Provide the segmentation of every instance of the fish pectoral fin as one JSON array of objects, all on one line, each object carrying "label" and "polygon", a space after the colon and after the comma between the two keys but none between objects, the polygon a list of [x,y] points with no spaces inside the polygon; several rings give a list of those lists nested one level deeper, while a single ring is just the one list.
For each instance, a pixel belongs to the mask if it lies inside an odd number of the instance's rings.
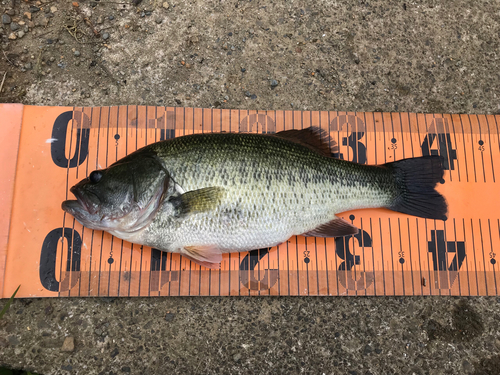
[{"label": "fish pectoral fin", "polygon": [[179,216],[181,216],[192,213],[197,213],[211,211],[219,206],[225,194],[225,189],[221,187],[209,187],[196,190],[188,191],[182,194],[170,198],[169,201],[175,206],[178,211]]},{"label": "fish pectoral fin", "polygon": [[214,269],[219,269],[222,258],[222,253],[218,247],[214,246],[206,245],[200,246],[185,246],[181,251],[181,255],[204,267]]},{"label": "fish pectoral fin", "polygon": [[300,144],[307,147],[320,154],[326,156],[331,156],[331,152],[333,152],[337,148],[335,141],[331,140],[329,145],[325,140],[329,138],[327,133],[318,127],[310,127],[308,128],[299,130],[297,129],[287,130],[276,133],[275,136]]},{"label": "fish pectoral fin", "polygon": [[303,236],[310,237],[339,237],[357,234],[359,229],[351,224],[345,220],[341,218],[336,217],[331,221],[321,225],[314,229],[303,234]]}]

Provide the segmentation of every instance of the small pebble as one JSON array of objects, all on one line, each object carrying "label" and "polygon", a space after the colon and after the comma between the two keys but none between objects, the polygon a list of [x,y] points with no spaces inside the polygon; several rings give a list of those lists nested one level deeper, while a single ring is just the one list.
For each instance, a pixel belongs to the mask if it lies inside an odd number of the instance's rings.
[{"label": "small pebble", "polygon": [[30,70],[32,69],[32,64],[31,62],[27,62],[29,63],[25,64],[25,69]]},{"label": "small pebble", "polygon": [[16,34],[12,32],[12,33],[9,34],[8,39],[13,40],[17,39],[17,38]]},{"label": "small pebble", "polygon": [[31,20],[32,18],[32,14],[29,12],[25,12],[24,15],[27,19],[28,17],[28,20]]},{"label": "small pebble", "polygon": [[164,9],[168,9],[170,6],[168,2],[164,2],[162,5]]},{"label": "small pebble", "polygon": [[50,59],[50,62],[54,62],[55,61],[55,57],[51,56],[53,57],[50,57],[49,61]]},{"label": "small pebble", "polygon": [[74,56],[78,57],[82,54],[77,50],[75,51],[74,52]]},{"label": "small pebble", "polygon": [[17,34],[19,38],[22,38],[25,34],[25,32],[21,30],[17,32]]},{"label": "small pebble", "polygon": [[245,68],[241,68],[241,72],[243,73],[247,71],[246,70]]},{"label": "small pebble", "polygon": [[155,19],[155,21],[157,24],[161,24],[163,22],[162,18],[159,17]]},{"label": "small pebble", "polygon": [[165,320],[168,322],[172,321],[174,319],[175,315],[176,314],[171,313],[167,313],[165,317]]},{"label": "small pebble", "polygon": [[13,31],[15,31],[19,29],[20,27],[18,23],[14,22],[13,22],[11,23],[10,24],[10,29]]},{"label": "small pebble", "polygon": [[105,32],[102,36],[103,40],[105,40],[109,39],[110,35],[109,33]]},{"label": "small pebble", "polygon": [[3,14],[1,19],[3,24],[10,24],[11,22],[11,17],[9,15],[5,14]]},{"label": "small pebble", "polygon": [[15,10],[11,8],[10,10],[9,8],[6,12],[8,15],[13,16],[15,15]]},{"label": "small pebble", "polygon": [[49,305],[43,310],[45,311],[45,315],[47,315],[47,316],[52,314],[53,312],[53,307],[50,305]]},{"label": "small pebble", "polygon": [[107,18],[110,20],[114,20],[114,16],[112,15],[111,15]]},{"label": "small pebble", "polygon": [[274,80],[271,80],[270,84],[273,89],[277,86],[278,86],[278,81],[273,79]]},{"label": "small pebble", "polygon": [[68,337],[66,337],[61,348],[61,351],[66,352],[70,352],[74,351],[74,338],[70,336]]},{"label": "small pebble", "polygon": [[29,10],[31,13],[35,13],[40,11],[40,8],[36,6],[30,6]]},{"label": "small pebble", "polygon": [[50,12],[53,13],[57,12],[57,10],[58,10],[56,6],[52,6],[51,8],[50,6]]},{"label": "small pebble", "polygon": [[248,91],[246,91],[245,94],[245,96],[250,97],[253,95]]}]

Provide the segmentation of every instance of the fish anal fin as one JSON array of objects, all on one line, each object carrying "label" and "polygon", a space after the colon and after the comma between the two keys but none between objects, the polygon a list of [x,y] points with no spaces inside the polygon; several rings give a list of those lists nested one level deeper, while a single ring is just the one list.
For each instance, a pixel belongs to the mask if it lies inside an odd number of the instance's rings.
[{"label": "fish anal fin", "polygon": [[359,229],[351,224],[345,220],[341,218],[336,217],[331,221],[321,225],[314,229],[301,235],[308,237],[339,237],[357,234]]},{"label": "fish anal fin", "polygon": [[275,134],[275,136],[300,144],[309,148],[324,156],[331,156],[332,149],[335,149],[336,143],[332,140],[332,144],[328,144],[326,141],[328,138],[328,134],[319,127],[311,127],[299,130],[295,129],[282,131]]},{"label": "fish anal fin", "polygon": [[181,255],[202,266],[207,268],[216,269],[220,269],[220,264],[222,260],[222,253],[219,248],[215,246],[205,245],[200,245],[196,246],[185,246],[181,251]]}]

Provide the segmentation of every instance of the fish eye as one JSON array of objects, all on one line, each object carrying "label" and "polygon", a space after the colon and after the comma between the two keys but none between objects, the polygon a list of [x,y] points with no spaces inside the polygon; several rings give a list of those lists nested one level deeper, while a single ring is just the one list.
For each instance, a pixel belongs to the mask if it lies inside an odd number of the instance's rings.
[{"label": "fish eye", "polygon": [[89,179],[92,184],[96,184],[97,183],[101,180],[102,176],[102,173],[99,171],[94,171],[90,174]]}]

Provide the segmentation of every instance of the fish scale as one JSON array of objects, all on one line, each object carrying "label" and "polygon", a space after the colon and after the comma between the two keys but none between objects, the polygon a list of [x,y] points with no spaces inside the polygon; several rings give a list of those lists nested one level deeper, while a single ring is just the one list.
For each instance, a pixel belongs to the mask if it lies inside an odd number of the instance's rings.
[{"label": "fish scale", "polygon": [[222,186],[228,191],[220,207],[213,212],[197,214],[189,218],[183,218],[180,226],[172,224],[178,219],[160,216],[147,230],[142,240],[151,246],[176,252],[185,244],[206,245],[217,244],[223,252],[235,252],[276,245],[283,242],[292,235],[305,233],[334,218],[334,214],[349,209],[363,207],[380,207],[388,203],[393,195],[393,187],[387,179],[388,172],[326,157],[296,143],[276,137],[248,134],[209,134],[187,136],[160,143],[152,147],[173,180],[186,191],[195,190],[213,186]]},{"label": "fish scale", "polygon": [[195,134],[155,143],[130,154],[104,170],[94,172],[71,189],[78,201],[64,201],[63,208],[83,224],[93,229],[104,229],[119,238],[168,252],[179,253],[205,266],[213,267],[220,262],[223,253],[239,252],[278,245],[294,235],[329,237],[357,234],[358,228],[334,216],[339,212],[360,208],[386,207],[398,211],[430,218],[442,218],[446,212],[446,202],[433,188],[442,177],[443,171],[439,158],[431,157],[405,160],[380,166],[368,166],[332,158],[317,128],[281,132],[275,135],[223,133]]}]

